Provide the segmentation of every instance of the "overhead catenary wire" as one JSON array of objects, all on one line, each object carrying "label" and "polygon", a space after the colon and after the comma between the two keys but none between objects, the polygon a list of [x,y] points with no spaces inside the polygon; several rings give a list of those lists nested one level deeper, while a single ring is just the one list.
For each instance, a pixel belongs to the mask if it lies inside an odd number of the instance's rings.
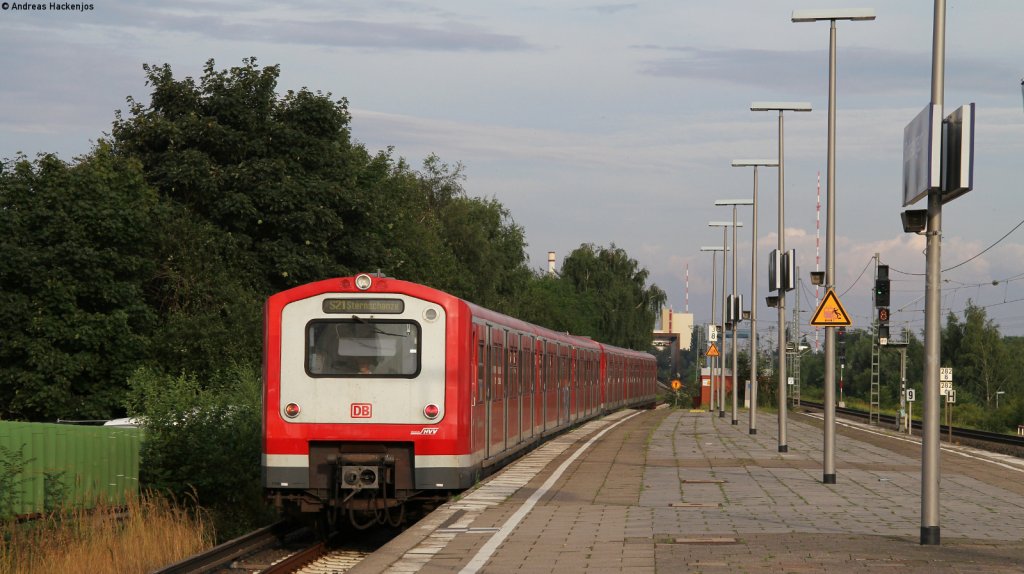
[{"label": "overhead catenary wire", "polygon": [[851,290],[855,287],[862,277],[874,259],[873,255],[865,265],[860,274],[848,288],[840,294],[840,298],[844,296]]},{"label": "overhead catenary wire", "polygon": [[[1024,224],[1024,220],[1022,220],[999,239],[977,254],[955,265],[941,270],[943,272],[950,271],[968,263],[979,257],[1000,243]],[[924,276],[926,273],[912,273],[895,268],[890,265],[890,270],[906,275],[915,276]]]}]

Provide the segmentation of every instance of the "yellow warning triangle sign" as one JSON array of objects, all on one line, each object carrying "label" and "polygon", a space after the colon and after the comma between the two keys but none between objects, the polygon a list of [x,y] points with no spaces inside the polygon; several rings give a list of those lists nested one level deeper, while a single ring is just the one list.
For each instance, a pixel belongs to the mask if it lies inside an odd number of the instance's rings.
[{"label": "yellow warning triangle sign", "polygon": [[709,348],[706,354],[707,357],[716,357],[720,356],[720,354],[717,348],[714,343],[712,343]]},{"label": "yellow warning triangle sign", "polygon": [[834,291],[830,288],[822,300],[814,314],[810,324],[814,326],[850,326],[851,322],[850,318]]}]

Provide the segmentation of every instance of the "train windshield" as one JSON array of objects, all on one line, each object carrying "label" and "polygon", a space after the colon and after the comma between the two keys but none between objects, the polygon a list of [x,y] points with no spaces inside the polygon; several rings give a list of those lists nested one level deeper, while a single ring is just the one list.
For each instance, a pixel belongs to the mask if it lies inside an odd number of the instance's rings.
[{"label": "train windshield", "polygon": [[306,342],[307,353],[306,368],[310,375],[330,377],[372,377],[376,376],[397,377],[415,377],[420,369],[420,328],[417,323],[409,321],[364,319],[354,317],[346,320],[319,320],[308,323]]}]

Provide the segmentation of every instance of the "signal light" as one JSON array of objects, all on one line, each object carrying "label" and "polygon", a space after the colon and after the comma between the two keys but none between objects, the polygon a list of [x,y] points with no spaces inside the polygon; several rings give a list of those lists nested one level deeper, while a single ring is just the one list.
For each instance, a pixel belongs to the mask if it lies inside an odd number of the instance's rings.
[{"label": "signal light", "polygon": [[890,281],[887,279],[877,279],[875,287],[875,307],[888,307],[890,303]]},{"label": "signal light", "polygon": [[878,265],[875,285],[875,290],[874,294],[876,307],[888,307],[890,303],[890,290],[889,269],[889,265]]},{"label": "signal light", "polygon": [[285,415],[291,418],[295,418],[300,412],[300,407],[295,403],[290,403],[286,405],[284,411]]},{"label": "signal light", "polygon": [[890,314],[888,307],[878,307],[878,322],[881,324],[886,324],[889,322]]}]

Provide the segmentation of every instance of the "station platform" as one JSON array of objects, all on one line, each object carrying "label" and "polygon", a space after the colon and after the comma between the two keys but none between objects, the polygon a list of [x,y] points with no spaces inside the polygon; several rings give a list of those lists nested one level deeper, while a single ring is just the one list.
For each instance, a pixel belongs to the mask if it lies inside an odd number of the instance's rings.
[{"label": "station platform", "polygon": [[787,424],[788,453],[778,453],[777,416],[759,411],[757,434],[750,435],[744,410],[736,425],[716,414],[661,408],[648,411],[623,411],[583,425],[545,444],[457,499],[447,503],[356,566],[352,573],[527,572],[531,573],[802,572],[919,572],[1024,573],[1024,459],[943,444],[941,464],[940,545],[920,546],[920,439],[878,427],[839,420],[836,441],[836,484],[822,484],[822,419],[792,411]]}]

